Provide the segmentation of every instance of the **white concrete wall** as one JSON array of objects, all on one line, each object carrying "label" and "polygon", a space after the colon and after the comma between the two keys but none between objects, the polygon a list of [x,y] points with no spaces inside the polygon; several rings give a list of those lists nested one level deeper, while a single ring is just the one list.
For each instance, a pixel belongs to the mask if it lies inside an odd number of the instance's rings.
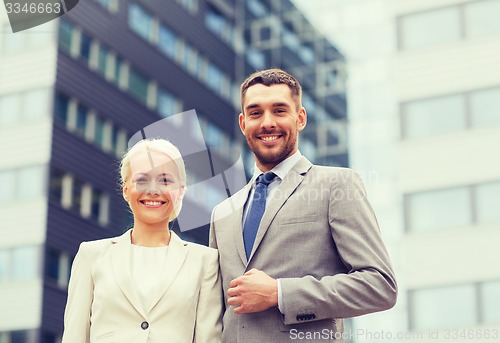
[{"label": "white concrete wall", "polygon": [[[55,83],[57,47],[55,31],[57,27],[55,22],[48,23],[39,28],[17,33],[6,31],[4,25],[7,21],[7,14],[2,10],[0,16],[0,96],[43,88],[53,89]],[[0,170],[13,169],[36,165],[47,166],[50,158],[52,126],[52,105],[53,91],[48,91],[47,107],[42,118],[0,124]],[[29,245],[43,245],[46,234],[47,199],[46,194],[36,199],[12,201],[0,205],[0,217],[2,221],[0,228],[0,249],[6,249]],[[42,279],[40,275],[31,280],[0,280],[0,331],[35,329],[40,326],[42,301]],[[44,39],[43,45],[16,50],[6,51],[6,39],[25,39],[30,35],[40,35],[35,37]],[[42,274],[42,259],[33,262]],[[32,180],[23,180],[23,182],[32,182]]]}]

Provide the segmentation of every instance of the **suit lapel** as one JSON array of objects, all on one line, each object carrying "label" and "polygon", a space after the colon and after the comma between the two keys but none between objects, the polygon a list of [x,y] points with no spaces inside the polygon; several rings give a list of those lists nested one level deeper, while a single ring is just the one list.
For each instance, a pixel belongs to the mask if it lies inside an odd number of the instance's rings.
[{"label": "suit lapel", "polygon": [[304,174],[311,168],[312,164],[303,156],[294,166],[282,181],[277,190],[274,197],[268,201],[266,207],[265,212],[260,223],[253,248],[249,259],[249,263],[258,248],[270,225],[279,210],[304,179]]},{"label": "suit lapel", "polygon": [[175,233],[171,231],[171,239],[169,244],[166,262],[166,266],[161,277],[157,294],[155,294],[150,306],[147,312],[148,313],[152,310],[165,294],[168,290],[175,278],[178,274],[186,258],[188,252],[188,248],[185,242],[180,239]]},{"label": "suit lapel", "polygon": [[116,280],[120,288],[127,299],[140,314],[145,317],[144,311],[137,293],[135,289],[135,284],[133,281],[131,273],[130,256],[131,251],[130,234],[131,230],[129,230],[122,235],[111,240],[114,243],[111,247],[110,252],[113,272]]},{"label": "suit lapel", "polygon": [[232,228],[235,243],[238,254],[244,266],[247,264],[247,260],[244,246],[243,233],[243,213],[244,207],[249,195],[251,187],[253,183],[253,178],[243,189],[243,190],[235,195],[234,201],[231,201],[230,204],[233,208],[231,210],[234,215],[232,221],[235,223],[232,225],[233,229]]}]

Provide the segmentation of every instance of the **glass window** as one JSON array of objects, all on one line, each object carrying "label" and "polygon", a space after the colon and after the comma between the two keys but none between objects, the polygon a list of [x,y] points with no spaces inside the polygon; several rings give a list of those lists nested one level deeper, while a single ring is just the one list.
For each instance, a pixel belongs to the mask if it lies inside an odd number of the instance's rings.
[{"label": "glass window", "polygon": [[403,134],[403,138],[415,138],[438,134],[448,133],[461,130],[466,127],[466,117],[464,97],[461,95],[448,96],[417,101],[404,104],[402,108]]},{"label": "glass window", "polygon": [[10,253],[8,249],[0,249],[0,281],[9,279],[10,269]]},{"label": "glass window", "polygon": [[197,10],[197,0],[176,0],[177,2],[189,12],[191,13],[195,13]]},{"label": "glass window", "polygon": [[219,93],[221,89],[222,84],[224,75],[222,71],[216,66],[212,63],[208,63],[207,73],[207,77],[206,81],[209,87]]},{"label": "glass window", "polygon": [[37,89],[25,93],[23,101],[24,101],[24,106],[22,115],[23,119],[31,120],[40,118],[44,117],[48,114],[49,110],[49,93],[47,89]]},{"label": "glass window", "polygon": [[194,75],[197,75],[199,66],[198,59],[198,54],[197,50],[192,47],[188,44],[186,43],[184,47],[184,65],[187,70]]},{"label": "glass window", "polygon": [[97,69],[101,75],[106,76],[106,74],[108,67],[109,61],[108,63],[109,50],[101,45],[99,48],[98,59]]},{"label": "glass window", "polygon": [[482,318],[485,323],[491,323],[496,322],[496,323],[500,322],[500,281],[493,281],[491,282],[487,282],[481,285],[481,300]]},{"label": "glass window", "polygon": [[9,343],[28,343],[32,340],[30,340],[31,335],[29,335],[29,332],[25,330],[19,330],[15,331],[11,331],[10,334],[10,339]]},{"label": "glass window", "polygon": [[117,151],[118,142],[119,136],[119,128],[115,125],[114,124],[111,128],[111,150],[113,151]]},{"label": "glass window", "polygon": [[120,81],[122,73],[123,60],[121,58],[117,57],[115,59],[115,63],[113,79],[116,84],[119,85],[120,85]]},{"label": "glass window", "polygon": [[58,204],[61,204],[63,191],[63,181],[64,173],[61,171],[57,169],[52,169],[50,179],[50,194],[54,197]]},{"label": "glass window", "polygon": [[477,322],[476,311],[477,306],[476,295],[476,291],[474,285],[460,285],[462,286],[445,287],[441,288],[416,290],[411,293],[411,327],[417,329],[448,328],[469,325],[473,324]]},{"label": "glass window", "polygon": [[19,120],[21,109],[21,94],[19,93],[12,94],[0,97],[0,124],[7,124],[16,122]]},{"label": "glass window", "polygon": [[18,189],[18,195],[19,199],[30,199],[39,197],[43,195],[44,187],[45,183],[44,174],[44,166],[31,166],[29,167],[25,167],[19,170],[18,181],[17,185]]},{"label": "glass window", "polygon": [[490,0],[486,1],[476,1],[465,5],[465,21],[466,33],[468,37],[475,37],[490,34],[500,33],[500,22],[499,18],[500,12],[500,1],[496,0]]},{"label": "glass window", "polygon": [[2,33],[3,43],[3,50],[7,52],[13,52],[22,49],[25,44],[25,35],[21,32],[13,33],[11,27],[9,23],[5,23],[2,28],[3,29]]},{"label": "glass window", "polygon": [[427,231],[443,229],[468,225],[471,223],[471,209],[469,188],[460,188],[441,190],[407,195],[407,224],[410,231],[422,232]]},{"label": "glass window", "polygon": [[148,93],[148,79],[132,69],[130,69],[129,76],[129,83],[128,85],[130,93],[137,99],[143,103],[147,103]]},{"label": "glass window", "polygon": [[81,35],[80,46],[80,57],[87,63],[89,62],[91,53],[91,47],[92,41],[90,37],[86,34],[82,33]]},{"label": "glass window", "polygon": [[72,199],[72,207],[79,212],[80,212],[82,204],[82,190],[84,186],[83,182],[77,179],[73,179],[72,190],[73,194]]},{"label": "glass window", "polygon": [[117,11],[118,7],[118,1],[116,0],[97,0],[98,3],[106,9],[111,12],[113,12]]},{"label": "glass window", "polygon": [[470,102],[472,117],[472,126],[480,128],[495,126],[500,126],[500,88],[495,88],[475,92],[470,95]]},{"label": "glass window", "polygon": [[140,36],[149,42],[150,34],[152,27],[152,19],[151,15],[146,12],[143,8],[136,4],[130,4],[128,11],[128,24],[131,29]]},{"label": "glass window", "polygon": [[88,109],[82,105],[78,104],[77,108],[76,123],[76,128],[75,126],[76,131],[82,135],[85,135],[87,124],[88,113]]},{"label": "glass window", "polygon": [[0,170],[0,203],[6,203],[15,200],[16,196],[16,174],[14,170]]},{"label": "glass window", "polygon": [[57,281],[59,277],[59,268],[60,270],[59,261],[59,254],[55,251],[53,250],[49,250],[46,256],[46,266],[45,271],[46,275],[52,279]]},{"label": "glass window", "polygon": [[64,20],[60,20],[59,33],[59,44],[66,52],[70,53],[71,51],[72,44],[73,40],[73,36],[74,26],[70,23]]},{"label": "glass window", "polygon": [[24,246],[20,247],[17,247],[11,250],[12,254],[12,279],[30,279],[34,278],[38,276],[38,262],[40,259],[38,246]]},{"label": "glass window", "polygon": [[158,111],[161,116],[166,117],[176,114],[179,109],[178,106],[178,102],[176,98],[170,93],[163,89],[159,89],[158,92],[158,97],[157,101]]},{"label": "glass window", "polygon": [[460,9],[457,5],[454,7],[449,7],[431,11],[413,14],[406,16],[400,18],[399,26],[400,38],[400,47],[403,49],[411,49],[447,43],[457,41],[461,38]]},{"label": "glass window", "polygon": [[223,145],[223,139],[225,135],[223,131],[216,125],[209,121],[207,121],[205,126],[204,135],[205,140],[208,146],[217,147],[222,147]]},{"label": "glass window", "polygon": [[173,59],[175,58],[178,41],[177,37],[174,32],[162,24],[160,27],[159,34],[158,46],[161,51],[169,57]]},{"label": "glass window", "polygon": [[104,133],[105,121],[100,117],[96,117],[95,122],[95,135],[94,140],[95,144],[101,148],[105,147],[104,146]]},{"label": "glass window", "polygon": [[257,17],[264,17],[267,13],[267,9],[265,5],[263,4],[261,0],[250,0],[245,2],[249,10]]},{"label": "glass window", "polygon": [[210,6],[207,10],[205,17],[205,26],[213,33],[219,37],[226,42],[231,44],[232,40],[232,37],[234,30],[229,20],[215,9]]},{"label": "glass window", "polygon": [[480,223],[485,223],[500,222],[500,182],[495,183],[490,183],[478,185],[476,188],[476,201],[477,221]]},{"label": "glass window", "polygon": [[255,69],[264,69],[266,61],[264,52],[253,48],[248,48],[247,51],[246,56],[248,63],[252,65]]},{"label": "glass window", "polygon": [[55,105],[55,120],[59,121],[61,123],[66,123],[68,119],[68,115],[69,99],[67,96],[61,94],[57,94],[56,96]]},{"label": "glass window", "polygon": [[92,189],[91,204],[91,217],[92,217],[97,220],[100,218],[101,214],[101,198],[103,197],[103,193],[99,190],[95,189]]}]

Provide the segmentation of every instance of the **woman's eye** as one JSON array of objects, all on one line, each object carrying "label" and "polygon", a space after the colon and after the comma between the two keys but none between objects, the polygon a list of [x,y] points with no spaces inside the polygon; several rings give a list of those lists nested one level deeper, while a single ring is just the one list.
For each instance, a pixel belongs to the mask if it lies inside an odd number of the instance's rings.
[{"label": "woman's eye", "polygon": [[161,177],[160,182],[164,184],[169,184],[173,182],[174,181],[168,178],[162,178]]},{"label": "woman's eye", "polygon": [[145,178],[139,178],[135,180],[137,182],[135,183],[142,184],[146,183],[149,181]]}]

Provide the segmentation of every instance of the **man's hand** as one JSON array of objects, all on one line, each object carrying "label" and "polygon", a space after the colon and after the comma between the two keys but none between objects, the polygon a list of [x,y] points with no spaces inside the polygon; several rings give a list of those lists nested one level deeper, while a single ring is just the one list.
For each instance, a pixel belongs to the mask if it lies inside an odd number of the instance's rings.
[{"label": "man's hand", "polygon": [[260,312],[272,307],[278,305],[278,290],[277,281],[258,269],[251,269],[241,276],[231,281],[229,289],[227,293],[229,298],[228,301],[228,305],[235,306],[234,313],[237,314]]}]

